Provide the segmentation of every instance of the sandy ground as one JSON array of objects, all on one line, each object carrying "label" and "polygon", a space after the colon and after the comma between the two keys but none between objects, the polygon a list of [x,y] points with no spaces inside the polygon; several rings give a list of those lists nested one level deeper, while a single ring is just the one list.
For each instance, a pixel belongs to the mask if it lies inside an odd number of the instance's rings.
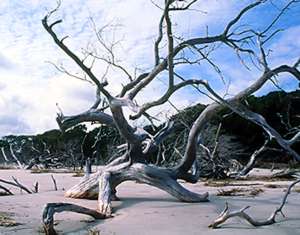
[{"label": "sandy ground", "polygon": [[[296,192],[292,193],[284,210],[286,218],[279,217],[279,223],[259,228],[254,228],[242,219],[236,218],[227,221],[221,228],[213,230],[207,227],[217,216],[224,207],[226,200],[232,209],[239,209],[247,204],[252,207],[247,211],[256,218],[266,218],[280,202],[284,188],[265,188],[264,184],[288,185],[288,181],[277,182],[245,181],[237,183],[255,183],[260,184],[252,187],[263,188],[264,192],[255,197],[246,196],[222,197],[214,195],[221,187],[209,187],[200,182],[194,185],[184,184],[190,189],[197,192],[209,191],[210,195],[210,202],[204,203],[183,203],[178,201],[164,192],[152,187],[127,181],[118,187],[118,195],[122,201],[113,203],[114,217],[106,220],[95,221],[88,216],[67,212],[55,215],[57,223],[56,230],[63,234],[89,234],[89,230],[98,230],[101,235],[126,234],[130,235],[167,234],[203,234],[242,235],[253,234],[259,235],[276,234],[300,234],[300,194]],[[76,183],[80,179],[74,177],[70,174],[54,174],[59,190],[54,192],[50,174],[32,174],[28,171],[14,170],[0,170],[0,178],[11,180],[11,176],[17,177],[22,184],[30,186],[38,180],[40,187],[40,194],[21,194],[19,190],[15,190],[11,187],[15,194],[14,196],[0,196],[0,212],[8,212],[13,213],[13,219],[22,224],[15,227],[0,227],[0,234],[18,234],[22,235],[29,234],[41,234],[41,215],[44,205],[48,202],[71,202],[91,208],[96,208],[96,201],[64,198],[63,196],[64,190]],[[225,190],[231,187],[222,187]],[[255,172],[261,174],[260,170]]]}]

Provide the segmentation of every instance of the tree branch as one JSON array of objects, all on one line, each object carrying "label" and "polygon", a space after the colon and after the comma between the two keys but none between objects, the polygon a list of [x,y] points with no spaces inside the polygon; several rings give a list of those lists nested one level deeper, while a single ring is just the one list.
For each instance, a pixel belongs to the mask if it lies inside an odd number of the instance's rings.
[{"label": "tree branch", "polygon": [[196,157],[197,141],[199,133],[202,131],[208,121],[214,116],[226,107],[232,110],[244,118],[250,121],[255,123],[260,126],[266,130],[268,134],[271,134],[272,138],[274,137],[279,144],[292,155],[295,159],[299,159],[299,155],[291,148],[287,140],[284,140],[276,130],[275,130],[266,123],[263,117],[250,111],[248,112],[236,106],[239,102],[243,100],[261,88],[269,79],[278,74],[287,72],[293,75],[296,79],[300,80],[300,73],[295,67],[291,67],[287,65],[282,65],[273,69],[263,73],[261,77],[260,77],[251,85],[237,94],[233,98],[225,100],[223,99],[210,88],[208,84],[206,86],[207,90],[218,100],[218,103],[213,103],[207,106],[194,123],[190,131],[186,148],[184,157],[182,161],[175,169],[178,175],[186,173],[191,167]]},{"label": "tree branch", "polygon": [[57,21],[56,21],[49,26],[48,23],[48,19],[50,15],[55,12],[59,8],[52,10],[52,13],[47,15],[42,19],[42,23],[47,32],[48,32],[53,39],[57,46],[58,46],[75,62],[90,78],[97,86],[100,91],[109,99],[111,98],[111,95],[105,90],[104,85],[100,83],[100,82],[97,78],[92,72],[90,68],[86,67],[82,61],[64,44],[62,40],[59,40],[56,34],[53,30],[54,25],[62,22],[61,20]]},{"label": "tree branch", "polygon": [[47,203],[43,211],[43,225],[44,231],[46,235],[57,235],[57,233],[54,228],[54,217],[55,213],[59,213],[67,211],[83,214],[91,216],[95,219],[102,219],[106,218],[106,216],[94,210],[84,207],[68,203]]},{"label": "tree branch", "polygon": [[279,207],[275,209],[275,210],[270,216],[268,219],[260,221],[254,219],[245,212],[245,210],[249,208],[249,206],[247,206],[239,210],[234,211],[230,212],[228,207],[228,203],[226,203],[225,208],[222,213],[218,216],[218,218],[213,221],[209,226],[209,227],[214,228],[212,229],[217,228],[222,224],[229,219],[233,217],[239,217],[244,219],[252,225],[256,227],[261,226],[270,225],[276,223],[276,217],[278,213],[284,214],[282,212],[282,211],[286,203],[289,194],[290,194],[291,190],[294,186],[300,182],[300,180],[298,180],[289,185],[289,186],[286,192],[283,197],[282,201]]}]

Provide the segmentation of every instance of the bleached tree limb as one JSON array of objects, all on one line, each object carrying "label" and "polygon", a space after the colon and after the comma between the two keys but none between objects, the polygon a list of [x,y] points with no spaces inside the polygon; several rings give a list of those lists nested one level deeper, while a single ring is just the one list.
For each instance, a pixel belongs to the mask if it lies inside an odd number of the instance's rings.
[{"label": "bleached tree limb", "polygon": [[193,79],[191,80],[187,80],[179,83],[170,87],[169,88],[164,95],[157,100],[152,102],[146,103],[142,106],[141,106],[136,114],[129,117],[132,119],[136,119],[140,117],[144,112],[153,107],[163,104],[168,101],[168,100],[173,93],[182,88],[189,85],[194,86],[192,85],[197,85],[202,84],[207,82],[203,80],[197,80]]},{"label": "bleached tree limb", "polygon": [[8,162],[8,159],[6,155],[4,147],[1,147],[1,149],[2,155],[5,161]]},{"label": "bleached tree limb", "polygon": [[114,126],[114,122],[112,116],[108,114],[95,110],[90,110],[85,112],[78,115],[70,116],[58,115],[57,118],[57,122],[60,127],[61,130],[66,130],[78,124],[85,122],[98,122],[102,124],[105,124],[109,126]]},{"label": "bleached tree limb", "polygon": [[100,56],[94,53],[87,51],[87,54],[93,56],[93,57],[102,61],[108,64],[108,66],[112,66],[123,72],[124,75],[127,76],[130,81],[133,81],[133,77],[127,69],[119,63],[118,63],[116,57],[115,59],[114,47],[119,43],[114,41],[110,43],[110,45],[105,41],[102,35],[103,31],[110,26],[109,24],[104,26],[99,30],[98,30],[95,22],[93,18],[91,18],[92,27],[97,38],[97,40],[100,44],[103,49],[107,52],[107,56]]},{"label": "bleached tree limb", "polygon": [[54,217],[55,213],[59,213],[67,211],[72,212],[83,214],[91,216],[95,219],[102,219],[106,218],[106,216],[94,210],[84,207],[68,203],[47,203],[43,211],[43,225],[44,231],[46,235],[57,235],[57,233],[54,228]]},{"label": "bleached tree limb", "polygon": [[0,182],[14,186],[21,189],[22,190],[26,191],[28,194],[32,194],[32,191],[30,190],[26,187],[20,183],[19,182],[16,178],[12,177],[14,181],[14,182],[9,181],[1,179],[0,178]]},{"label": "bleached tree limb", "polygon": [[53,175],[51,175],[51,178],[54,186],[54,190],[57,191],[58,190],[57,185],[57,183]]},{"label": "bleached tree limb", "polygon": [[295,144],[296,143],[300,141],[300,132],[299,132],[295,134],[291,139],[287,141],[290,146]]},{"label": "bleached tree limb", "polygon": [[25,191],[30,194],[33,192],[30,190],[25,186],[18,181],[17,178],[16,178],[12,176],[13,179],[16,185],[17,186],[21,189]]},{"label": "bleached tree limb", "polygon": [[[250,4],[241,10],[239,14],[231,21],[227,24],[224,30],[221,34],[213,36],[202,37],[189,39],[182,42],[175,46],[172,52],[173,58],[180,52],[187,47],[198,45],[209,44],[217,42],[222,42],[229,45],[235,49],[240,49],[237,45],[233,46],[228,43],[231,41],[230,36],[233,36],[229,32],[231,29],[241,18],[244,15],[250,10],[256,7],[265,1],[257,1],[256,3]],[[168,66],[168,59],[170,55],[167,55],[167,57],[163,59],[160,63],[155,66],[151,72],[150,72],[138,83],[135,86],[127,95],[128,99],[132,99],[160,73],[165,70]]]},{"label": "bleached tree limb", "polygon": [[244,219],[252,225],[256,227],[270,225],[276,223],[276,216],[280,213],[283,215],[282,211],[287,201],[288,196],[290,193],[293,187],[300,182],[300,179],[299,179],[290,184],[287,190],[282,199],[282,201],[278,208],[275,209],[272,213],[269,218],[260,221],[253,218],[244,211],[250,207],[248,206],[247,206],[239,210],[234,211],[230,212],[228,207],[228,203],[226,203],[225,208],[221,214],[209,225],[209,227],[214,228],[218,228],[218,227],[229,219],[233,217],[239,217]]},{"label": "bleached tree limb", "polygon": [[10,190],[5,187],[1,185],[0,184],[0,189],[4,190],[7,194],[8,195],[13,195],[13,194]]},{"label": "bleached tree limb", "polygon": [[[162,40],[163,36],[163,24],[165,16],[164,13],[160,18],[158,30],[158,35],[156,40],[154,44],[154,50],[155,66],[157,66],[160,62],[159,46]],[[164,11],[165,13],[165,10]]]},{"label": "bleached tree limb", "polygon": [[173,56],[174,50],[174,41],[172,29],[172,24],[169,12],[169,10],[170,4],[174,1],[170,0],[166,0],[165,9],[166,7],[165,13],[166,31],[167,35],[168,49],[168,55],[167,60],[168,68],[169,84],[169,88],[172,88],[174,85],[174,54]]},{"label": "bleached tree limb", "polygon": [[195,159],[196,155],[197,143],[197,139],[199,134],[205,127],[207,122],[212,119],[215,115],[226,108],[228,108],[232,110],[243,117],[253,121],[257,124],[265,128],[268,133],[271,133],[271,136],[276,138],[276,139],[281,146],[282,147],[290,152],[293,157],[298,158],[297,153],[292,149],[290,147],[288,140],[284,140],[279,134],[278,132],[268,125],[262,117],[250,111],[246,113],[242,110],[240,108],[236,108],[236,105],[258,90],[271,78],[276,75],[283,73],[288,73],[294,76],[298,80],[300,81],[300,73],[295,66],[281,65],[277,67],[264,72],[257,80],[248,87],[240,92],[232,98],[225,100],[223,99],[217,94],[207,85],[208,90],[217,98],[218,102],[213,103],[207,106],[194,123],[190,131],[184,157],[182,161],[176,168],[180,176],[180,172],[184,172],[188,171],[191,167]]},{"label": "bleached tree limb", "polygon": [[58,20],[49,25],[48,22],[48,18],[59,8],[57,8],[52,11],[52,13],[47,15],[42,19],[42,23],[45,29],[51,36],[56,44],[57,45],[82,69],[96,85],[99,90],[109,99],[111,98],[111,97],[110,93],[103,87],[107,84],[102,84],[90,69],[80,60],[78,56],[73,53],[64,43],[63,41],[58,38],[56,34],[53,30],[53,26],[62,22],[62,20]]},{"label": "bleached tree limb", "polygon": [[270,139],[267,139],[261,147],[255,151],[253,153],[250,157],[250,159],[246,165],[247,166],[244,166],[242,170],[238,172],[231,172],[229,176],[238,178],[238,177],[247,175],[253,168],[254,167],[258,156],[267,149],[267,144],[269,143]]},{"label": "bleached tree limb", "polygon": [[12,147],[12,144],[9,144],[9,146],[10,152],[12,156],[17,163],[21,170],[22,168],[23,170],[23,166],[15,154]]}]

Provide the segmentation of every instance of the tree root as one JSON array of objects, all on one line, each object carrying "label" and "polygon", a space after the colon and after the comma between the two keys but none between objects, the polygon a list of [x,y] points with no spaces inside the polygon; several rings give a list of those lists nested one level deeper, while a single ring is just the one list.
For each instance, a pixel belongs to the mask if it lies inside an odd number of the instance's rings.
[{"label": "tree root", "polygon": [[283,197],[282,201],[278,209],[277,207],[273,213],[272,213],[268,219],[260,221],[254,219],[244,211],[250,207],[251,206],[247,206],[239,210],[234,211],[230,212],[229,209],[227,201],[224,209],[221,213],[208,227],[215,228],[217,228],[226,221],[230,218],[235,217],[239,217],[244,219],[252,225],[256,227],[261,226],[270,225],[276,223],[275,219],[278,213],[280,213],[284,216],[283,212],[282,211],[283,208],[286,203],[288,195],[290,194],[291,190],[294,186],[300,182],[300,179],[292,183],[288,188],[286,192]]}]

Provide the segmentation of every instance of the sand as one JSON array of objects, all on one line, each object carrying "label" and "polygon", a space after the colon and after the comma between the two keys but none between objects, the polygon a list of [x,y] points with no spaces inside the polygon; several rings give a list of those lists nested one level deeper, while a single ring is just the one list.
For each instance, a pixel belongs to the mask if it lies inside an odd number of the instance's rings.
[{"label": "sand", "polygon": [[[161,190],[145,185],[132,182],[125,182],[118,187],[118,195],[122,201],[113,203],[114,217],[109,219],[96,221],[87,216],[68,212],[56,214],[55,219],[58,224],[54,227],[62,234],[91,234],[88,230],[100,231],[100,235],[126,234],[131,235],[170,234],[174,235],[203,234],[243,235],[252,234],[258,235],[277,234],[300,234],[300,193],[294,192],[289,196],[288,203],[284,210],[286,218],[280,216],[276,224],[259,228],[255,228],[242,219],[236,218],[227,221],[221,228],[213,230],[207,227],[210,222],[217,217],[227,200],[231,209],[238,209],[246,205],[252,206],[248,212],[256,218],[261,219],[268,217],[275,207],[280,203],[284,188],[266,188],[263,184],[275,184],[283,187],[290,183],[286,181],[279,182],[246,181],[237,183],[257,183],[256,188],[261,188],[265,191],[255,197],[247,196],[239,196],[221,197],[215,195],[218,190],[231,188],[233,187],[209,187],[200,182],[196,184],[183,184],[188,188],[197,192],[209,191],[210,195],[210,202],[204,203],[184,203],[180,202]],[[21,183],[30,187],[38,180],[40,189],[38,194],[27,194],[11,188],[16,195],[0,197],[0,212],[11,212],[12,216],[20,225],[13,227],[0,227],[0,234],[23,234],[41,234],[41,215],[44,205],[48,202],[70,202],[91,208],[96,208],[96,201],[64,198],[64,190],[76,183],[80,179],[66,173],[53,174],[58,183],[58,191],[54,191],[53,184],[49,173],[43,174],[32,174],[28,171],[16,170],[0,170],[0,178],[10,180],[11,175],[17,177]],[[255,172],[261,174],[262,169]]]}]

